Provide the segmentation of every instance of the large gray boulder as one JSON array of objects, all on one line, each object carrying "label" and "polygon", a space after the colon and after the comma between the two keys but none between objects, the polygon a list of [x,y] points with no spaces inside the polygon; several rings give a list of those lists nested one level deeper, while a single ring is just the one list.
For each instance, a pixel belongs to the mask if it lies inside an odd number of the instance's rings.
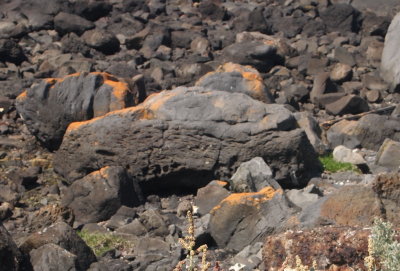
[{"label": "large gray boulder", "polygon": [[381,64],[381,75],[383,79],[387,82],[391,84],[391,89],[395,90],[399,88],[400,82],[400,53],[398,49],[400,44],[400,37],[398,34],[400,30],[400,13],[398,13],[393,19],[390,25],[387,33],[385,39],[384,48],[382,53]]},{"label": "large gray boulder", "polygon": [[[228,180],[240,163],[258,156],[263,158],[275,174],[275,179],[284,186],[296,186],[306,184],[310,174],[320,170],[316,155],[303,130],[297,128],[297,124],[291,112],[282,105],[262,103],[240,93],[230,93],[222,91],[211,91],[206,89],[181,87],[170,91],[165,91],[151,96],[141,105],[113,112],[90,121],[72,123],[68,128],[61,146],[54,156],[54,169],[69,180],[76,180],[104,166],[122,166],[142,184],[142,189],[166,189],[178,186],[195,189],[214,179]],[[161,181],[156,187],[153,181]]]},{"label": "large gray boulder", "polygon": [[16,106],[19,113],[23,118],[28,128],[44,145],[50,149],[54,149],[58,148],[67,127],[71,122],[86,120],[106,114],[110,111],[124,108],[135,104],[133,96],[127,84],[107,73],[82,73],[70,75],[62,79],[50,78],[42,81],[38,84],[33,85],[31,88],[19,95],[16,101]]}]

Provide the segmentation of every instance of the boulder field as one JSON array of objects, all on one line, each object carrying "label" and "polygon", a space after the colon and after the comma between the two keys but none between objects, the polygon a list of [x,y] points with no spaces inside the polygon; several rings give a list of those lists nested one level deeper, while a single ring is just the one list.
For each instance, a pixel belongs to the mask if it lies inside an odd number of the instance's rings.
[{"label": "boulder field", "polygon": [[[208,245],[207,259],[213,270],[291,270],[299,257],[305,266],[315,264],[317,270],[367,270],[364,260],[368,253],[368,239],[374,219],[381,218],[399,227],[400,110],[399,35],[400,5],[397,0],[291,0],[263,1],[101,0],[51,1],[18,0],[0,2],[0,271],[81,270],[101,271],[172,270],[188,253],[179,240],[189,236],[195,248]],[[105,247],[93,245],[93,241],[102,242]]]}]

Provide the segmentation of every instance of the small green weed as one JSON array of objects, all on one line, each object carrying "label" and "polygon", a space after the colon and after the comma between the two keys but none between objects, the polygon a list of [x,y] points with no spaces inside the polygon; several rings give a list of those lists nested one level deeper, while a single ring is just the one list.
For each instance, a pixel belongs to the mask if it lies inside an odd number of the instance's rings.
[{"label": "small green weed", "polygon": [[101,256],[104,253],[112,249],[117,249],[127,251],[133,251],[133,244],[127,240],[123,239],[123,238],[112,233],[89,232],[84,230],[76,232],[86,243],[93,251],[97,257]]},{"label": "small green weed", "polygon": [[319,157],[319,159],[322,164],[325,171],[332,173],[346,171],[352,171],[359,172],[360,170],[354,165],[350,163],[346,163],[335,161],[332,154],[328,154],[330,155],[327,155]]}]

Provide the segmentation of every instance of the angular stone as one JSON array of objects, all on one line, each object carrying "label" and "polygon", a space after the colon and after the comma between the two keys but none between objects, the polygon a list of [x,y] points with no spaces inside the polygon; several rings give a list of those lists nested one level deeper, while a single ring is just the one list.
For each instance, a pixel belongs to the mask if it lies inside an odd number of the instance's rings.
[{"label": "angular stone", "polygon": [[54,19],[54,28],[62,35],[72,32],[73,32],[79,35],[83,34],[86,30],[92,29],[96,26],[93,23],[77,15],[64,12],[61,12],[55,16]]},{"label": "angular stone", "polygon": [[320,13],[320,17],[327,26],[328,31],[337,31],[342,33],[351,32],[357,32],[359,28],[360,24],[359,17],[359,12],[350,5],[346,4],[335,4],[328,7]]},{"label": "angular stone", "polygon": [[322,136],[321,138],[322,133],[321,129],[316,119],[310,114],[306,112],[298,112],[294,114],[297,121],[299,125],[305,132],[308,138],[316,153],[320,154],[324,154],[326,151],[327,147],[322,141]]},{"label": "angular stone", "polygon": [[33,270],[38,271],[66,270],[71,271],[75,271],[79,270],[79,266],[77,260],[77,256],[71,253],[57,245],[49,243],[51,244],[46,244],[36,249],[33,249],[30,253],[30,257],[33,268]]},{"label": "angular stone", "polygon": [[237,63],[243,65],[249,65],[255,68],[261,72],[265,72],[269,70],[274,64],[275,59],[277,50],[276,46],[254,41],[243,41],[245,42],[235,43],[224,48],[222,52],[221,58],[223,62],[230,62]]},{"label": "angular stone", "polygon": [[274,100],[272,95],[265,85],[261,76],[258,71],[250,67],[232,63],[227,63],[217,68],[215,72],[208,73],[198,80],[195,85],[214,90],[218,90],[232,92],[241,92],[246,94],[255,99],[268,103],[272,103]]},{"label": "angular stone", "polygon": [[346,81],[351,79],[352,74],[352,70],[351,66],[347,65],[348,64],[337,63],[333,68],[330,74],[330,77],[332,81],[337,82],[341,82]]},{"label": "angular stone", "polygon": [[62,79],[52,78],[44,80],[29,89],[18,96],[16,103],[17,110],[23,118],[30,131],[46,146],[51,149],[57,149],[62,139],[67,126],[74,121],[80,121],[89,119],[103,115],[111,111],[124,108],[135,104],[134,98],[130,92],[128,84],[106,73],[84,73],[70,75]]},{"label": "angular stone", "polygon": [[88,46],[89,46],[107,55],[110,55],[115,53],[119,51],[120,47],[120,43],[119,41],[113,33],[94,29],[95,30],[90,30],[85,32],[82,36],[82,38]]},{"label": "angular stone", "polygon": [[[177,185],[193,189],[203,186],[212,179],[221,178],[226,180],[241,163],[257,156],[261,157],[269,164],[275,175],[275,179],[285,185],[304,185],[307,181],[307,176],[319,171],[320,167],[315,154],[303,131],[296,128],[296,123],[292,114],[284,106],[273,104],[266,104],[255,100],[244,94],[209,90],[201,88],[189,88],[181,87],[170,91],[166,91],[151,96],[138,106],[110,113],[103,117],[84,122],[75,122],[69,126],[61,147],[55,155],[54,166],[55,170],[70,180],[74,180],[107,165],[117,165],[126,167],[129,173],[141,183],[142,189],[173,189]],[[153,184],[158,179],[158,185]]]},{"label": "angular stone", "polygon": [[326,108],[327,112],[333,115],[354,114],[356,114],[368,111],[369,109],[368,103],[363,99],[360,97],[356,95],[347,95],[342,98],[332,103],[326,105]]},{"label": "angular stone", "polygon": [[281,189],[275,190],[271,187],[266,187],[260,191],[255,193],[236,193],[232,194],[226,198],[217,206],[211,211],[210,232],[219,247],[222,247],[228,250],[239,251],[248,245],[261,240],[268,234],[281,231],[289,217],[294,213],[284,195]]},{"label": "angular stone", "polygon": [[380,200],[374,192],[371,187],[355,185],[347,185],[330,195],[322,205],[321,208],[320,215],[325,218],[335,222],[336,225],[359,226],[366,226],[371,225],[375,217],[382,217],[385,212]]},{"label": "angular stone", "polygon": [[30,253],[33,249],[37,249],[44,245],[49,244],[53,244],[57,245],[73,254],[77,256],[77,260],[79,269],[85,270],[89,267],[91,263],[96,261],[96,257],[93,252],[81,238],[77,234],[70,226],[63,222],[58,222],[40,232],[34,233],[29,236],[23,243],[20,247],[21,251],[25,253]]},{"label": "angular stone", "polygon": [[218,181],[212,181],[206,186],[202,188],[198,189],[197,194],[195,198],[194,204],[197,208],[197,212],[202,216],[207,214],[225,198],[231,194],[224,186],[227,186],[228,182]]},{"label": "angular stone", "polygon": [[132,206],[139,203],[138,196],[135,191],[133,182],[127,175],[125,170],[120,167],[105,167],[86,176],[82,179],[76,181],[64,191],[62,198],[62,205],[71,208],[75,216],[75,222],[84,224],[100,222],[108,219],[117,212],[121,205]]},{"label": "angular stone", "polygon": [[389,139],[391,138],[386,138],[380,147],[377,154],[376,160],[376,164],[390,169],[394,171],[398,171],[400,168],[400,142]]},{"label": "angular stone", "polygon": [[267,186],[270,186],[276,190],[281,188],[279,184],[274,180],[272,172],[270,168],[261,157],[255,157],[249,161],[242,163],[234,174],[231,179],[231,190],[236,193],[247,192],[257,192]]}]

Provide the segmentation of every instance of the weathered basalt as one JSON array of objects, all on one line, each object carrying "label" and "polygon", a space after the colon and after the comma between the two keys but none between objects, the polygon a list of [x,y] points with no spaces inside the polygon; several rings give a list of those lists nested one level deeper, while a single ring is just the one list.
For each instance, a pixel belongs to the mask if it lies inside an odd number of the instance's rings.
[{"label": "weathered basalt", "polygon": [[152,181],[164,180],[157,189],[161,189],[163,185],[172,189],[171,183],[197,188],[214,179],[228,179],[241,162],[247,161],[259,155],[269,164],[275,175],[275,179],[284,186],[301,186],[307,183],[309,175],[320,170],[316,155],[303,130],[299,129],[293,116],[284,106],[273,104],[268,105],[255,100],[244,94],[219,91],[212,91],[201,88],[188,88],[182,87],[171,91],[165,91],[151,96],[143,103],[138,106],[112,112],[104,116],[89,121],[72,123],[68,128],[62,144],[55,156],[54,169],[69,180],[75,180],[102,167],[116,165],[126,167],[129,173],[140,182],[147,181],[149,188],[156,189]]},{"label": "weathered basalt", "polygon": [[97,73],[91,73],[73,74],[63,78],[50,78],[42,81],[19,95],[16,101],[16,106],[19,113],[23,117],[28,128],[44,145],[50,149],[57,149],[61,141],[67,127],[71,122],[87,120],[99,116],[103,115],[110,111],[121,109],[135,104],[135,97],[130,91],[128,84],[106,73]]}]

